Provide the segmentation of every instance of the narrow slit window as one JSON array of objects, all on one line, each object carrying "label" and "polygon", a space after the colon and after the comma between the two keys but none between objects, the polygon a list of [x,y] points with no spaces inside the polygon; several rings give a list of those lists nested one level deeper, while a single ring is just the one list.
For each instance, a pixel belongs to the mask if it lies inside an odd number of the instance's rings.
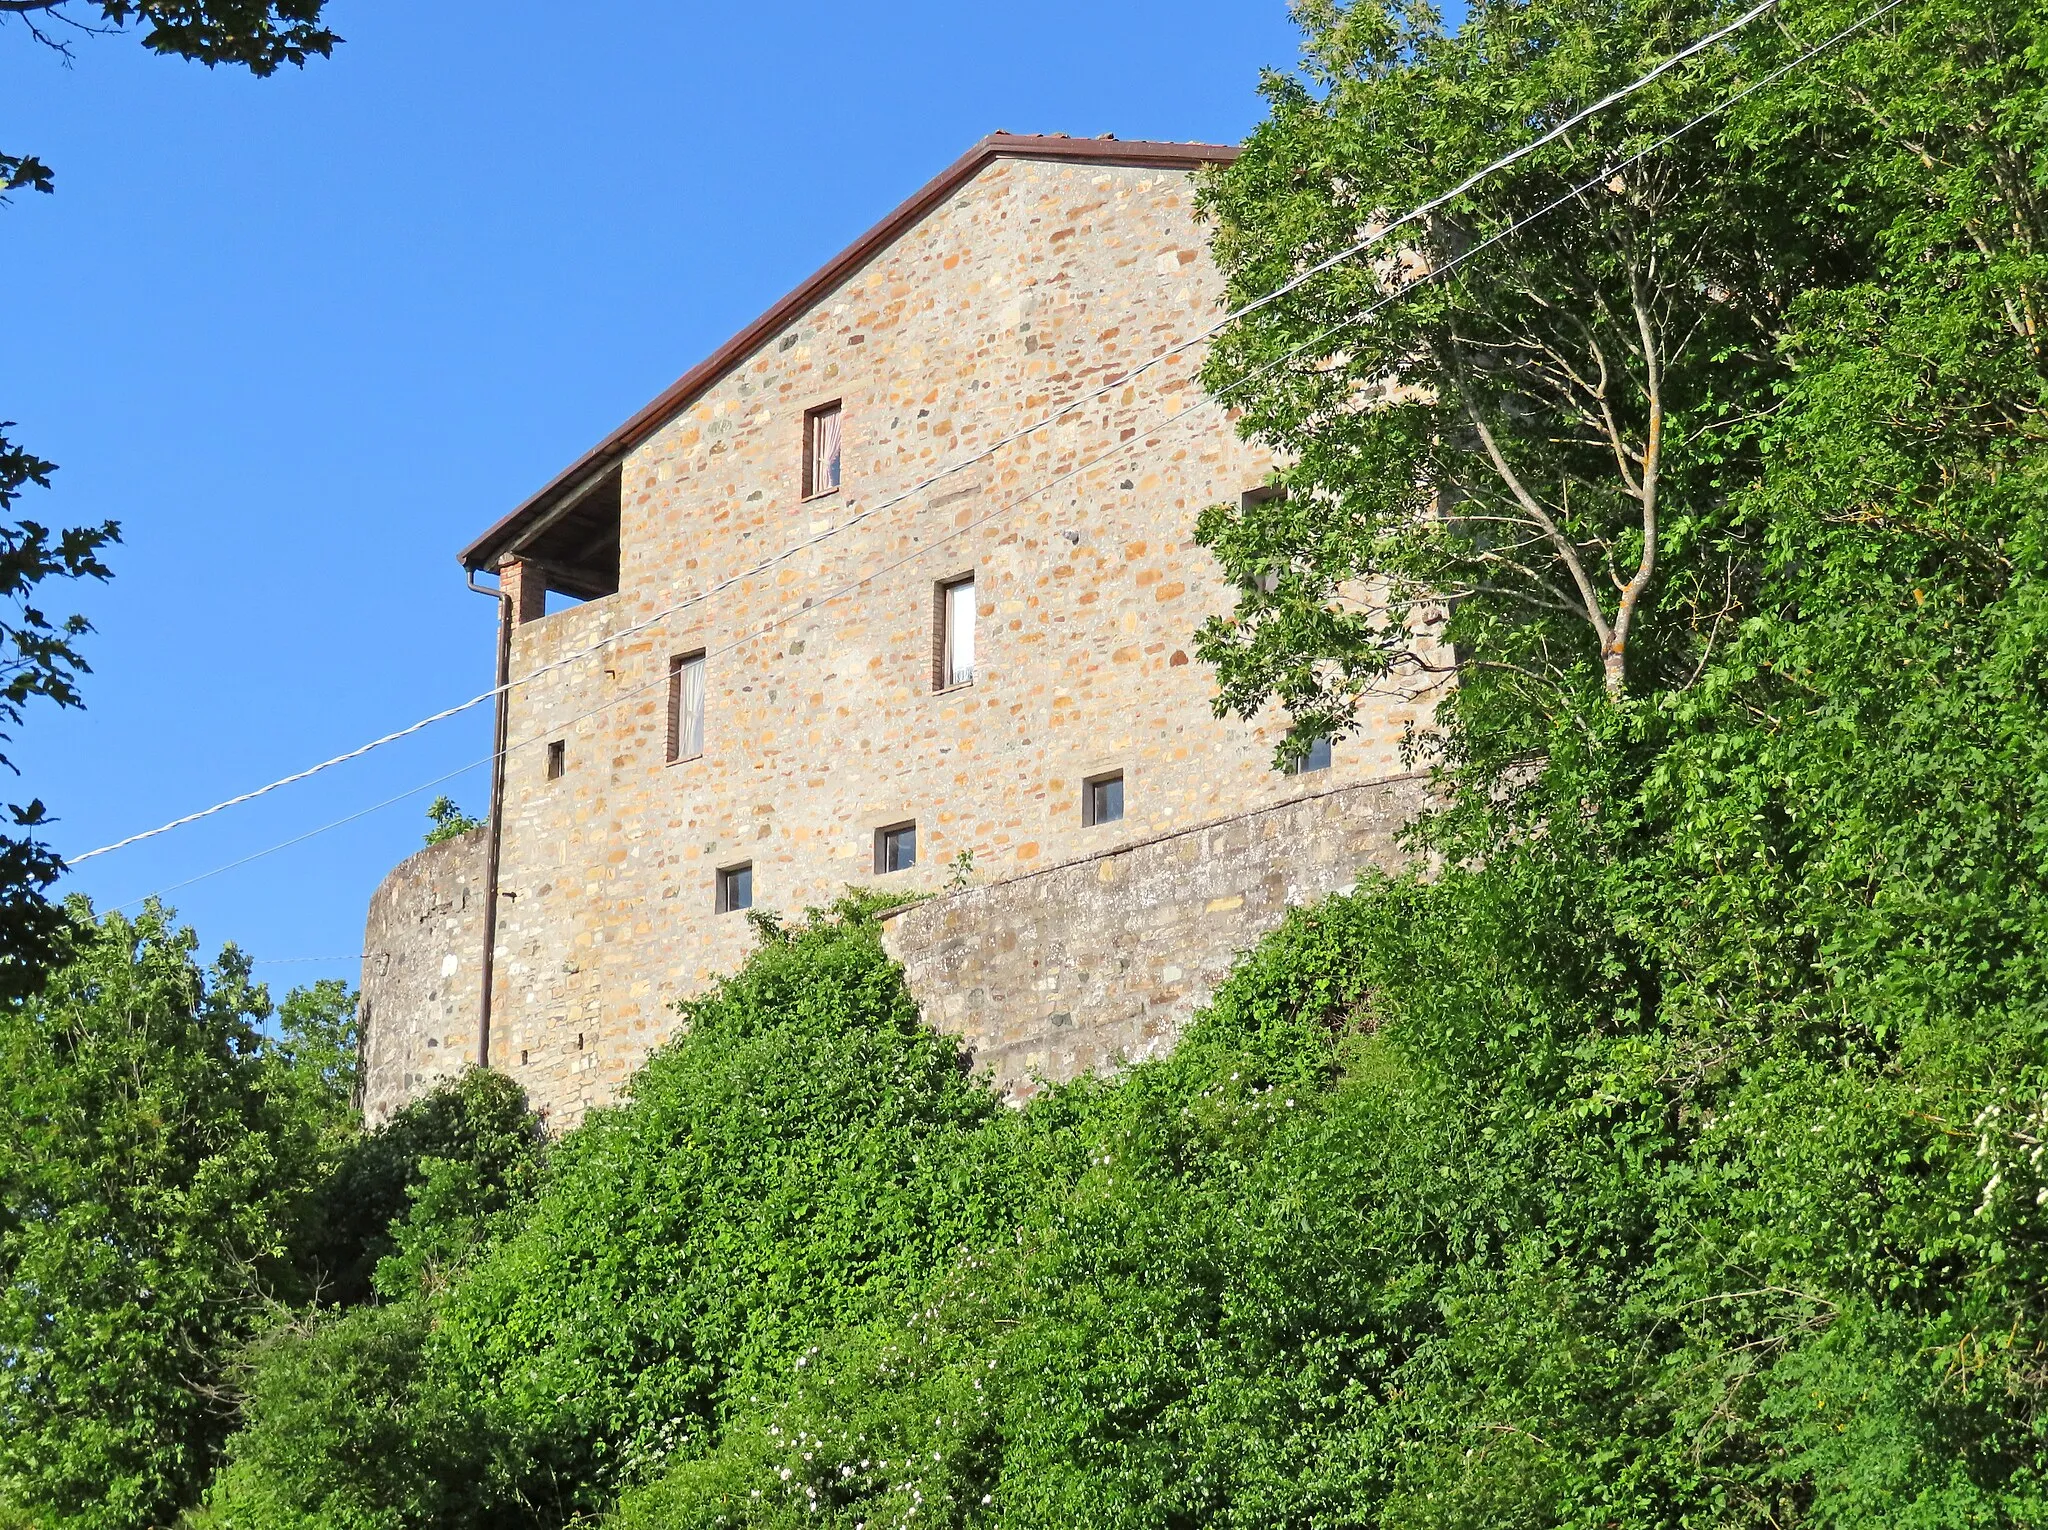
[{"label": "narrow slit window", "polygon": [[1084,784],[1083,805],[1084,825],[1091,826],[1118,822],[1124,817],[1124,779],[1121,771],[1087,780]]},{"label": "narrow slit window", "polygon": [[1298,775],[1330,769],[1332,762],[1332,740],[1325,735],[1313,741],[1305,754],[1288,765],[1287,774]]},{"label": "narrow slit window", "polygon": [[732,867],[720,869],[717,873],[715,899],[715,912],[724,913],[746,910],[752,906],[752,873],[751,862]]},{"label": "narrow slit window", "polygon": [[803,497],[810,498],[833,492],[841,486],[841,405],[835,402],[809,411],[805,417],[805,455],[803,481]]},{"label": "narrow slit window", "polygon": [[546,755],[546,778],[551,781],[559,779],[564,775],[566,767],[566,740],[555,740],[548,743]]},{"label": "narrow slit window", "polygon": [[972,683],[976,676],[976,584],[972,576],[943,583],[939,586],[937,606],[938,629],[936,682],[939,689]]},{"label": "narrow slit window", "polygon": [[885,874],[909,869],[917,863],[917,832],[915,822],[886,827],[877,831],[875,843],[875,870],[877,874]]},{"label": "narrow slit window", "polygon": [[704,749],[705,705],[705,655],[700,653],[675,657],[671,660],[669,722],[667,757],[671,763],[700,757]]}]

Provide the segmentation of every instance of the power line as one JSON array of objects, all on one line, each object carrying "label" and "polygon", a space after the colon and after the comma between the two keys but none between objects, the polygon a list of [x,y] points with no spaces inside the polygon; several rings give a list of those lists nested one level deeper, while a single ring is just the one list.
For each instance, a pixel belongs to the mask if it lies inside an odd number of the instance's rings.
[{"label": "power line", "polygon": [[[1599,171],[1546,204],[1424,274],[1421,278],[1353,313],[1213,395],[1206,396],[1155,426],[1154,436],[1209,403],[1214,403],[1337,335],[1343,328],[1366,320],[1421,285],[1442,276],[1609,180],[1612,176],[1665,147],[1903,4],[1904,0],[1890,0],[1669,133]],[[1058,483],[1100,465],[1133,443],[1120,442],[1095,458],[1033,488],[1004,505],[833,591],[753,632],[711,650],[705,656],[726,653],[767,634],[795,616],[828,603],[1029,501]],[[162,890],[167,893],[238,867],[337,828],[490,762],[489,755],[367,808]],[[506,756],[667,683],[668,676],[662,675],[564,720],[544,732],[506,746]],[[572,657],[586,657],[602,648],[601,644]]]},{"label": "power line", "polygon": [[1764,15],[1778,0],[1762,0],[1749,11],[1670,56],[1635,80],[1557,123],[1544,133],[1477,170],[1449,190],[1398,217],[1265,294],[1095,390],[1075,397],[1048,416],[1016,429],[905,490],[771,556],[755,566],[720,581],[639,622],[609,634],[586,649],[562,657],[521,676],[335,756],[215,804],[69,858],[71,866],[129,846],[235,807],[353,760],[469,710],[539,676],[578,661],[714,595],[911,498],[1106,395],[1176,355],[1182,354],[1339,264],[1386,240],[1393,232],[1448,204],[1486,179],[1558,139],[1580,123],[1642,90],[1661,76]]},{"label": "power line", "polygon": [[315,828],[197,875],[137,897],[117,906],[115,911],[124,912],[148,901],[182,889],[296,845],[367,816],[490,763],[493,756],[487,755],[454,770]]}]

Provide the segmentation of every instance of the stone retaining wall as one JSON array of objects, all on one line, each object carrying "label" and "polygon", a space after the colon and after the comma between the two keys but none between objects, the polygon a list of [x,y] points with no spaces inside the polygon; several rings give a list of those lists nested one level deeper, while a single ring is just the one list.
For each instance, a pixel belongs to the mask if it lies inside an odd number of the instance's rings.
[{"label": "stone retaining wall", "polygon": [[1235,817],[1164,834],[905,908],[886,918],[885,945],[902,966],[929,1023],[967,1039],[976,1061],[1014,1101],[1030,1097],[1040,1080],[1059,1082],[1163,1054],[1244,951],[1279,923],[1287,909],[1352,885],[1363,867],[1397,868],[1403,860],[1395,836],[1421,803],[1425,782],[1418,775],[1338,787]]},{"label": "stone retaining wall", "polygon": [[371,1125],[381,1124],[394,1110],[477,1060],[487,829],[479,829],[421,850],[389,873],[371,900],[366,926],[359,1012],[363,1043],[365,1116]]}]

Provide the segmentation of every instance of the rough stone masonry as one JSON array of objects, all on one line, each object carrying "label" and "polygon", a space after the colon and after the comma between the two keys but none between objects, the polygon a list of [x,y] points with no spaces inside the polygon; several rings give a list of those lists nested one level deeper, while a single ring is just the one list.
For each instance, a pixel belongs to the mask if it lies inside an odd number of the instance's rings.
[{"label": "rough stone masonry", "polygon": [[[1231,959],[1295,903],[1344,885],[1366,862],[1391,863],[1394,831],[1415,800],[1399,744],[1429,703],[1388,694],[1319,769],[1284,775],[1271,766],[1281,719],[1218,720],[1192,635],[1231,595],[1191,531],[1201,508],[1263,489],[1274,467],[1198,389],[1199,335],[1219,315],[1222,286],[1195,212],[1195,177],[1226,148],[993,136],[463,553],[471,569],[499,574],[507,670],[502,791],[488,830],[425,852],[392,873],[373,904],[364,970],[369,1110],[376,1119],[482,1050],[564,1128],[613,1095],[677,1023],[673,1005],[738,966],[753,940],[737,899],[793,914],[855,886],[935,892],[971,853],[971,889],[891,919],[889,939],[930,1019],[963,1035],[1013,1092],[1166,1046]],[[949,672],[949,628],[972,624],[972,671]],[[581,598],[547,615],[545,590]]]}]

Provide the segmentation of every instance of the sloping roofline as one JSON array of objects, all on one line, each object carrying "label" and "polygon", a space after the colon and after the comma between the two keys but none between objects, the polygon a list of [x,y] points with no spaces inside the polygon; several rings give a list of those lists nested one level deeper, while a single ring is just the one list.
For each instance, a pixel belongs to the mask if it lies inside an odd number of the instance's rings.
[{"label": "sloping roofline", "polygon": [[1062,135],[1016,135],[999,132],[985,137],[780,301],[731,338],[459,554],[462,565],[473,572],[488,567],[527,536],[552,522],[591,489],[604,482],[629,454],[757,348],[814,305],[882,249],[997,158],[1021,158],[1145,167],[1190,169],[1234,160],[1239,150],[1225,145],[1073,138]]}]

